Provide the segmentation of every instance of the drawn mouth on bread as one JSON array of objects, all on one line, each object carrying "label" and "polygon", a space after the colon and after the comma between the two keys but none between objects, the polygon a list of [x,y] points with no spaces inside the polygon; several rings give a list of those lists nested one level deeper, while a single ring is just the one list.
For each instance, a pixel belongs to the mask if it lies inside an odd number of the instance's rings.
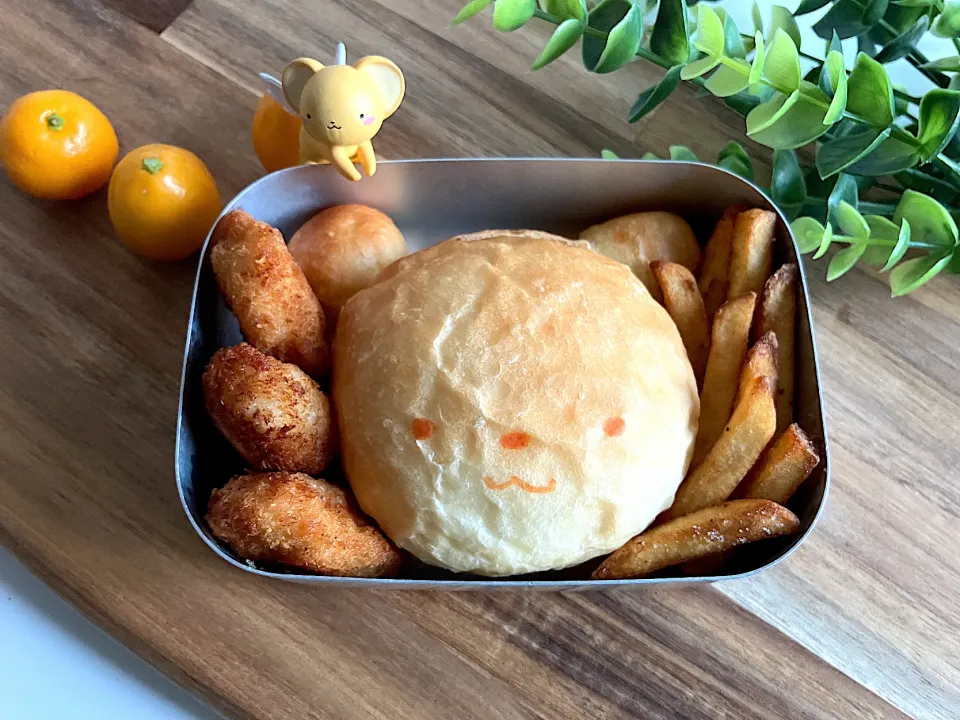
[{"label": "drawn mouth on bread", "polygon": [[503,490],[512,486],[516,486],[526,492],[543,494],[554,491],[556,487],[556,482],[555,478],[551,478],[547,484],[543,486],[539,486],[528,483],[515,475],[511,475],[507,481],[498,483],[490,476],[484,476],[483,480],[486,486],[493,490]]}]

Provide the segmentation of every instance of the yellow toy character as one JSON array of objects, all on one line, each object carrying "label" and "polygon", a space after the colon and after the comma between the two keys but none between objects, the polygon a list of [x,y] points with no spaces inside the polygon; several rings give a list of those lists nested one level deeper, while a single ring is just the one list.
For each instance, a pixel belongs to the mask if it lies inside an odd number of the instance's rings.
[{"label": "yellow toy character", "polygon": [[376,172],[376,159],[371,141],[381,127],[384,120],[396,111],[404,97],[405,83],[402,72],[391,60],[378,56],[367,56],[350,65],[346,65],[346,52],[342,43],[337,46],[337,63],[328,67],[311,58],[299,58],[287,65],[282,74],[282,90],[287,102],[296,110],[302,121],[299,139],[300,159],[303,163],[331,162],[347,180],[360,181],[361,175],[354,165],[354,158],[358,159],[366,175],[371,176]]}]

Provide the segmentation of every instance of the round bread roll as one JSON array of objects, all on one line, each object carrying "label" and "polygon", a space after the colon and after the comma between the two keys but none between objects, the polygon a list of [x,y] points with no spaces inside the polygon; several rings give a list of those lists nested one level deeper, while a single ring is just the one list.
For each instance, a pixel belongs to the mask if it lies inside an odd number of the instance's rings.
[{"label": "round bread roll", "polygon": [[373,284],[381,270],[396,260],[409,253],[403,236],[391,219],[380,211],[361,205],[350,204],[328,208],[313,217],[295,233],[289,244],[290,252],[302,268],[311,286],[333,322],[344,303],[358,291]]},{"label": "round bread roll", "polygon": [[[543,231],[528,229],[507,229],[505,230],[487,230],[458,235],[448,241],[455,241],[470,242],[480,240],[507,238],[541,239],[553,241],[589,249],[594,249],[589,242],[582,240],[575,240]],[[388,266],[378,275],[377,282],[388,279],[401,272],[410,265],[417,265],[423,261],[425,256],[421,253],[416,253],[401,258]]]},{"label": "round bread roll", "polygon": [[597,252],[627,265],[644,284],[656,300],[662,301],[662,291],[649,265],[656,260],[683,265],[695,275],[701,252],[700,247],[690,225],[682,218],[672,213],[655,211],[626,215],[591,227],[581,233],[580,238],[589,242]]},{"label": "round bread roll", "polygon": [[452,239],[409,257],[400,272],[356,294],[342,310],[334,356],[333,396],[339,417],[344,468],[360,505],[395,543],[427,563],[457,571],[500,576],[567,567],[615,550],[641,531],[670,504],[687,468],[697,427],[699,404],[693,372],[674,322],[625,266],[589,250],[544,238],[502,237],[465,242]]}]

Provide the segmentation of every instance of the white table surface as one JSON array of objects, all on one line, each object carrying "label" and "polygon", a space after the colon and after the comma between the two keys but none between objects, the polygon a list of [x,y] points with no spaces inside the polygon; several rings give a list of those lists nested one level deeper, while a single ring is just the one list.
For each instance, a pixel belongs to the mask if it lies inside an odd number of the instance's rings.
[{"label": "white table surface", "polygon": [[[192,696],[90,622],[43,583],[31,575],[15,558],[0,546],[0,717],[21,720],[128,720],[171,720],[221,718],[204,702]],[[894,82],[922,94],[930,85],[902,60],[887,68]],[[800,18],[804,50],[822,56],[824,43],[809,28],[827,9]],[[751,0],[729,0],[721,5],[728,9],[744,33],[752,27],[750,16]],[[950,42],[928,36],[920,48],[932,58],[956,54]],[[799,4],[798,0],[780,0],[776,3],[761,1],[767,23],[770,5],[781,4],[792,9]],[[856,42],[843,42],[849,67],[856,54]]]},{"label": "white table surface", "polygon": [[200,700],[189,694],[88,620],[46,585],[35,577],[5,549],[0,548],[0,717],[21,720],[156,720],[214,719],[222,717]]}]

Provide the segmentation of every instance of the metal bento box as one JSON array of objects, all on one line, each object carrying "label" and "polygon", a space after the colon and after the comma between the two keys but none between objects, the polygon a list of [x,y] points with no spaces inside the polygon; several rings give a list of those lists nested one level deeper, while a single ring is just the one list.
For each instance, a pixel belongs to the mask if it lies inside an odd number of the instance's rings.
[{"label": "metal bento box", "polygon": [[792,552],[808,535],[825,505],[829,480],[829,458],[816,351],[806,282],[787,220],[758,188],[740,177],[717,167],[690,162],[569,159],[449,159],[382,162],[375,176],[353,184],[322,165],[299,166],[268,175],[242,191],[222,211],[241,209],[279,229],[287,240],[313,214],[332,205],[360,202],[390,215],[414,252],[460,234],[489,229],[535,228],[574,238],[589,225],[635,211],[670,210],[689,220],[702,244],[725,207],[739,202],[778,213],[774,262],[795,261],[801,268],[796,327],[796,420],[815,440],[822,450],[821,463],[788,504],[802,521],[799,533],[744,547],[722,575],[595,581],[584,579],[575,568],[504,579],[464,576],[416,563],[399,579],[364,579],[321,576],[263,569],[238,557],[212,535],[204,520],[210,492],[244,469],[242,460],[215,428],[204,407],[200,377],[216,349],[242,341],[237,321],[220,296],[209,260],[209,238],[201,254],[188,325],[180,394],[176,449],[176,478],[184,511],[201,538],[224,560],[249,573],[296,582],[341,586],[468,589],[499,588],[566,589],[699,582],[745,576],[774,565]]}]

